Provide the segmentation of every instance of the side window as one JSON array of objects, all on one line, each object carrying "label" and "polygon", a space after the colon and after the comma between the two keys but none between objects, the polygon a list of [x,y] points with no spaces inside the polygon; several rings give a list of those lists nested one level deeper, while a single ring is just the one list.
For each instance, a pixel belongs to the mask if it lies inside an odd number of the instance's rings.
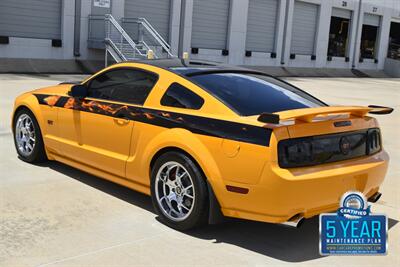
[{"label": "side window", "polygon": [[90,97],[111,100],[130,103],[133,104],[143,105],[152,88],[153,88],[157,80],[157,76],[148,72],[132,69],[117,69],[99,75],[89,82],[88,87],[88,96]]},{"label": "side window", "polygon": [[204,103],[204,99],[199,96],[190,90],[181,85],[177,83],[172,83],[164,95],[161,100],[161,105],[166,106],[181,108],[198,110],[202,107]]}]

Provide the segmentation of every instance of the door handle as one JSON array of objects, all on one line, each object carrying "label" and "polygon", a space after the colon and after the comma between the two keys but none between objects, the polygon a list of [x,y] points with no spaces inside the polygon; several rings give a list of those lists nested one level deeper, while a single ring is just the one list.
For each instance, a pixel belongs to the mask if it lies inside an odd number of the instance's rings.
[{"label": "door handle", "polygon": [[114,118],[114,120],[117,124],[122,125],[124,125],[128,124],[130,120],[129,119],[126,115],[122,114],[118,114],[116,118]]},{"label": "door handle", "polygon": [[114,118],[114,122],[119,125],[125,125],[129,123],[129,120],[126,119]]}]

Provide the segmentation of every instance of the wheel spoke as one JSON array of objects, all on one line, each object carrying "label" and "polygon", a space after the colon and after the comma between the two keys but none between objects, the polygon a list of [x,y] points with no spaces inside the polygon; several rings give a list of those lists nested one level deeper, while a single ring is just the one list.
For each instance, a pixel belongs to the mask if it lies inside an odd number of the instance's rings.
[{"label": "wheel spoke", "polygon": [[192,199],[194,199],[194,197],[186,193],[183,195]]},{"label": "wheel spoke", "polygon": [[168,179],[165,184],[171,189],[175,187],[175,186],[174,182]]},{"label": "wheel spoke", "polygon": [[167,169],[167,176],[169,177],[170,176],[170,172],[174,167],[174,165],[170,165],[172,166],[168,166]]},{"label": "wheel spoke", "polygon": [[26,145],[30,152],[31,150],[32,152],[33,148],[32,145],[28,142],[27,141]]},{"label": "wheel spoke", "polygon": [[167,174],[163,173],[160,175],[160,180],[164,183],[166,183],[167,179],[168,175],[167,177]]},{"label": "wheel spoke", "polygon": [[181,204],[177,204],[177,209],[179,210],[175,210],[174,208],[174,211],[178,217],[182,217],[185,216],[185,215],[182,210],[181,208]]},{"label": "wheel spoke", "polygon": [[181,179],[189,174],[186,172],[185,172],[178,177]]},{"label": "wheel spoke", "polygon": [[180,207],[186,209],[187,211],[191,210],[189,208],[182,204],[180,204]]},{"label": "wheel spoke", "polygon": [[193,186],[192,184],[186,187],[183,188],[186,190],[191,189]]},{"label": "wheel spoke", "polygon": [[[163,183],[162,188],[163,197],[161,197],[166,199],[166,187],[167,187],[165,183]],[[169,201],[167,200],[166,200],[167,202]],[[161,200],[160,201],[161,203]]]},{"label": "wheel spoke", "polygon": [[180,186],[182,187],[184,186],[182,181],[182,177],[183,179],[186,175],[187,176],[188,173],[185,171],[184,173],[178,176],[177,177],[176,179]]},{"label": "wheel spoke", "polygon": [[183,214],[182,213],[181,204],[179,203],[177,203],[177,206],[179,213]]},{"label": "wheel spoke", "polygon": [[30,152],[28,150],[27,143],[24,143],[23,148],[24,153],[25,152]]}]

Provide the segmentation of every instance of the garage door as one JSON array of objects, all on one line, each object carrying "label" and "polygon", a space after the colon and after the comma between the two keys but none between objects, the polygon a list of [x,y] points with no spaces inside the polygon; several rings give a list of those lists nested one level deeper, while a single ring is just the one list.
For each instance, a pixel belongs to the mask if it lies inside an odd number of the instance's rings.
[{"label": "garage door", "polygon": [[5,36],[33,38],[48,39],[61,39],[61,14],[62,0],[38,0],[34,1],[20,0],[0,0],[0,35]]},{"label": "garage door", "polygon": [[170,20],[170,8],[171,4],[170,0],[125,0],[125,18],[137,18],[142,17],[146,18],[149,22],[162,37],[168,42],[169,38]]},{"label": "garage door", "polygon": [[314,48],[316,36],[317,23],[318,13],[318,5],[297,1],[295,1],[293,23],[292,42],[291,49],[291,53],[305,55],[310,55],[314,54]]},{"label": "garage door", "polygon": [[380,16],[367,13],[364,14],[364,19],[363,24],[366,25],[374,26],[379,27],[380,25]]},{"label": "garage door", "polygon": [[198,48],[219,49],[226,49],[228,27],[230,2],[229,0],[194,0],[193,7],[192,30],[192,47]]},{"label": "garage door", "polygon": [[246,50],[252,51],[267,52],[273,52],[275,47],[276,25],[278,10],[278,0],[250,0],[249,3],[248,18],[247,27],[246,46]]},{"label": "garage door", "polygon": [[343,18],[347,19],[351,19],[351,11],[349,10],[338,8],[333,8],[332,11],[332,16],[335,17]]}]

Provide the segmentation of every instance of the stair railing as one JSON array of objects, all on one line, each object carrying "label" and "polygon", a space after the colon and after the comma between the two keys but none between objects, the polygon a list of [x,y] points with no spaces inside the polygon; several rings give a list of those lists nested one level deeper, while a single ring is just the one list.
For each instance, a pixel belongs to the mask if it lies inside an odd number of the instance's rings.
[{"label": "stair railing", "polygon": [[137,45],[126,32],[121,26],[114,18],[111,14],[105,14],[105,39],[106,45],[110,44],[111,48],[115,50],[117,54],[121,56],[121,60],[125,61],[132,57],[126,57],[126,48],[123,44],[128,44],[128,49],[130,49],[133,53],[133,58],[137,57],[141,57],[143,58],[147,56],[144,54],[137,48]]},{"label": "stair railing", "polygon": [[171,48],[170,46],[165,40],[155,29],[145,18],[124,18],[122,19],[123,23],[134,23],[138,25],[139,27],[139,34],[138,38],[139,42],[143,42],[143,35],[142,30],[145,30],[147,34],[149,34],[152,38],[152,39],[156,41],[156,45],[161,46],[163,49],[167,54],[167,56],[171,58],[176,57],[171,52]]}]

